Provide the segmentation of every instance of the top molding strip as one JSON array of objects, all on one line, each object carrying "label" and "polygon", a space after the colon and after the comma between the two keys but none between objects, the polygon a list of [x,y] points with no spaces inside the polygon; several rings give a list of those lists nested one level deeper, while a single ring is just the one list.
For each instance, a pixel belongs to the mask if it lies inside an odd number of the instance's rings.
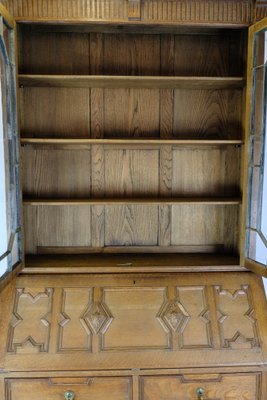
[{"label": "top molding strip", "polygon": [[144,23],[166,23],[194,24],[239,25],[248,26],[258,17],[262,18],[266,15],[267,7],[266,1],[244,0],[1,0],[2,3],[16,20],[20,21],[45,22],[53,21],[68,22],[77,22],[75,23],[90,21],[95,22],[99,21],[114,22],[140,21]]}]

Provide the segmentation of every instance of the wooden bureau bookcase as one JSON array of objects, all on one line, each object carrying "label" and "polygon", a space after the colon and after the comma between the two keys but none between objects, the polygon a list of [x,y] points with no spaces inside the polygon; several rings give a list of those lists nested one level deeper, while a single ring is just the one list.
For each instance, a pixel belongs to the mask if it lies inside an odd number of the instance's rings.
[{"label": "wooden bureau bookcase", "polygon": [[[191,1],[151,1],[153,14],[147,1],[79,1],[67,12],[63,2],[51,2],[51,6],[28,1],[3,3],[17,19],[18,95],[21,152],[25,259],[19,275],[1,292],[0,398],[7,400],[103,400],[267,400],[267,322],[266,303],[261,278],[245,269],[245,229],[246,225],[250,106],[251,98],[251,49],[247,58],[248,26],[252,21],[252,2],[227,2],[227,18],[218,1],[199,1],[199,16],[193,24],[186,12],[179,22],[178,2],[181,8]],[[248,6],[239,16],[237,8],[243,3]],[[85,12],[92,16],[79,18],[79,11]],[[255,262],[248,265],[260,271]]]}]

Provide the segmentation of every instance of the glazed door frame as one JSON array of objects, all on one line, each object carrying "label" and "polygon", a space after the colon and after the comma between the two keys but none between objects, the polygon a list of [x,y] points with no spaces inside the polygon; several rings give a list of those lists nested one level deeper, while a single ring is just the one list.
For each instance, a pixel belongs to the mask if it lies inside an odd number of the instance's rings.
[{"label": "glazed door frame", "polygon": [[[244,154],[243,152],[244,162],[243,189],[242,229],[241,238],[242,242],[241,249],[241,264],[259,274],[267,277],[267,270],[266,265],[258,261],[256,252],[257,246],[256,239],[258,235],[265,240],[264,236],[261,232],[263,203],[263,186],[264,150],[266,135],[263,130],[266,129],[266,118],[267,90],[267,63],[263,61],[262,65],[258,65],[259,54],[262,49],[262,55],[263,57],[266,45],[259,49],[259,42],[256,42],[260,33],[267,30],[267,17],[249,28],[247,70],[246,116],[245,123]],[[256,50],[260,50],[256,58]],[[258,133],[261,127],[261,134]],[[254,243],[252,241],[253,237]]]},{"label": "glazed door frame", "polygon": [[21,216],[22,205],[20,179],[19,132],[17,120],[17,68],[16,45],[16,25],[15,21],[0,2],[0,45],[1,79],[1,105],[2,103],[1,115],[2,147],[1,146],[3,168],[1,181],[2,179],[1,205],[4,218],[2,218],[1,225],[3,224],[1,234],[6,231],[6,240],[2,237],[3,243],[0,254],[0,260],[3,264],[0,273],[0,289],[12,278],[15,270],[18,271],[22,265],[23,256],[22,237],[22,214]]}]

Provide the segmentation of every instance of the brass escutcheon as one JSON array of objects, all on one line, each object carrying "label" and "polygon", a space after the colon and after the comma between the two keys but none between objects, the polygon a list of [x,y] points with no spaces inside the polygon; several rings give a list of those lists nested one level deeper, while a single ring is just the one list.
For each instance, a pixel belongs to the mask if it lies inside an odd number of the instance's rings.
[{"label": "brass escutcheon", "polygon": [[64,394],[65,399],[68,400],[74,400],[75,398],[75,393],[73,391],[69,390],[68,392],[67,390]]},{"label": "brass escutcheon", "polygon": [[196,389],[196,393],[198,397],[198,400],[204,400],[204,398],[205,390],[202,388],[200,387]]}]

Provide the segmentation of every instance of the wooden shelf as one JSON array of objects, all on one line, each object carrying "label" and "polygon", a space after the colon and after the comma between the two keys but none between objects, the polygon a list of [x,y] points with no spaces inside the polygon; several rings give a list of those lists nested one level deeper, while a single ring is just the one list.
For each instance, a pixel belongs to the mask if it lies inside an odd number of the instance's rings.
[{"label": "wooden shelf", "polygon": [[94,254],[86,255],[88,254],[73,255],[69,254],[65,255],[38,255],[26,256],[25,267],[22,271],[23,274],[46,274],[77,273],[81,274],[85,273],[131,273],[143,271],[141,273],[150,272],[189,272],[242,271],[247,271],[245,268],[239,265],[239,257],[234,255],[218,254],[133,254],[104,254],[98,255]]},{"label": "wooden shelf", "polygon": [[216,198],[210,197],[181,197],[179,198],[111,198],[103,198],[99,199],[95,198],[81,199],[60,199],[62,198],[54,199],[49,198],[31,199],[24,199],[23,204],[26,206],[68,206],[72,205],[76,206],[87,205],[106,205],[104,206],[113,205],[186,205],[191,204],[214,205],[237,205],[241,204],[241,199],[237,197],[220,197]]},{"label": "wooden shelf", "polygon": [[147,138],[143,139],[98,139],[72,138],[68,139],[64,138],[21,138],[20,141],[21,145],[117,145],[173,145],[236,145],[242,145],[244,141],[235,139],[236,140],[228,139],[221,140],[213,139],[193,139],[151,139]]},{"label": "wooden shelf", "polygon": [[25,75],[21,74],[19,77],[19,85],[23,87],[73,87],[82,88],[86,87],[93,88],[138,88],[161,89],[219,89],[242,88],[245,84],[245,79],[241,77],[199,77],[195,76],[191,77],[155,76],[112,76],[90,75]]}]

